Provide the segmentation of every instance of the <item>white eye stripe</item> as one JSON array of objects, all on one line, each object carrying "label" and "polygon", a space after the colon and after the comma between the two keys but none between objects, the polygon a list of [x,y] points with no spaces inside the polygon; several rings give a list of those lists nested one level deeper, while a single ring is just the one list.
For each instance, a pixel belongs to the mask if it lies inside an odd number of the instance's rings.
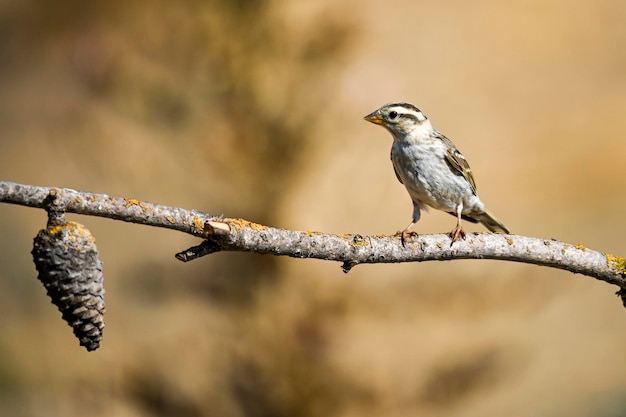
[{"label": "white eye stripe", "polygon": [[427,119],[422,112],[418,111],[408,111],[403,108],[398,108],[396,109],[391,109],[389,113],[391,119],[394,120],[398,119],[399,117],[412,118],[419,122],[423,122]]}]

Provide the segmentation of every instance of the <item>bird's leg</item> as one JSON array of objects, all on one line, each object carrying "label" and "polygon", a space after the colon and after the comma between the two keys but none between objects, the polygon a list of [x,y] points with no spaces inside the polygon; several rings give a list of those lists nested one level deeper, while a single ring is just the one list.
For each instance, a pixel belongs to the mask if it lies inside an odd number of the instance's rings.
[{"label": "bird's leg", "polygon": [[401,231],[396,232],[395,236],[400,236],[402,245],[404,248],[407,237],[413,237],[418,235],[417,232],[412,231],[408,230],[419,220],[421,215],[420,206],[413,201],[413,207],[414,207],[412,219],[408,226]]},{"label": "bird's leg", "polygon": [[451,231],[450,235],[452,239],[452,243],[451,244],[461,239],[461,238],[465,240],[466,234],[461,225],[461,217],[463,208],[463,204],[461,203],[457,206],[456,210],[457,224],[455,228]]}]

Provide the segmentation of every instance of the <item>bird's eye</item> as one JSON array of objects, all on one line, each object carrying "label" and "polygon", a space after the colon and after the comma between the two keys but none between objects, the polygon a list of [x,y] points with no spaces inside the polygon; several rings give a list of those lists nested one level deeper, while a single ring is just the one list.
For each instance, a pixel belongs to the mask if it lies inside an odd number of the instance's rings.
[{"label": "bird's eye", "polygon": [[392,120],[397,118],[398,114],[396,111],[391,111],[389,114],[389,118],[392,119]]}]

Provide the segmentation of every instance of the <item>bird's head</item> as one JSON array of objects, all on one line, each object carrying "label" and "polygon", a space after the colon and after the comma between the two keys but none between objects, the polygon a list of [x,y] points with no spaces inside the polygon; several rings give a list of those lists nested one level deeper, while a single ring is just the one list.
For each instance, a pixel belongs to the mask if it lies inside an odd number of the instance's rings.
[{"label": "bird's head", "polygon": [[428,119],[417,107],[412,104],[403,102],[396,102],[386,104],[363,118],[367,121],[383,126],[393,135],[394,139],[402,141],[408,135],[417,131],[426,130],[431,130],[432,128]]}]

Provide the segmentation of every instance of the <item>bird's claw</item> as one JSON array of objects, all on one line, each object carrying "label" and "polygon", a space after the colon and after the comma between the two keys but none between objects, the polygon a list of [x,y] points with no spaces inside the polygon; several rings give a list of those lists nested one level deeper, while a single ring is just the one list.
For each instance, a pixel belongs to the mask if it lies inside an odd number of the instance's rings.
[{"label": "bird's claw", "polygon": [[410,231],[405,229],[405,230],[400,231],[396,232],[395,236],[400,236],[401,238],[401,242],[403,247],[405,247],[405,242],[406,244],[407,237],[413,237],[418,236],[418,232]]},{"label": "bird's claw", "polygon": [[458,225],[451,231],[450,236],[452,240],[451,245],[455,242],[461,239],[465,239],[466,238],[466,234],[462,227]]}]

